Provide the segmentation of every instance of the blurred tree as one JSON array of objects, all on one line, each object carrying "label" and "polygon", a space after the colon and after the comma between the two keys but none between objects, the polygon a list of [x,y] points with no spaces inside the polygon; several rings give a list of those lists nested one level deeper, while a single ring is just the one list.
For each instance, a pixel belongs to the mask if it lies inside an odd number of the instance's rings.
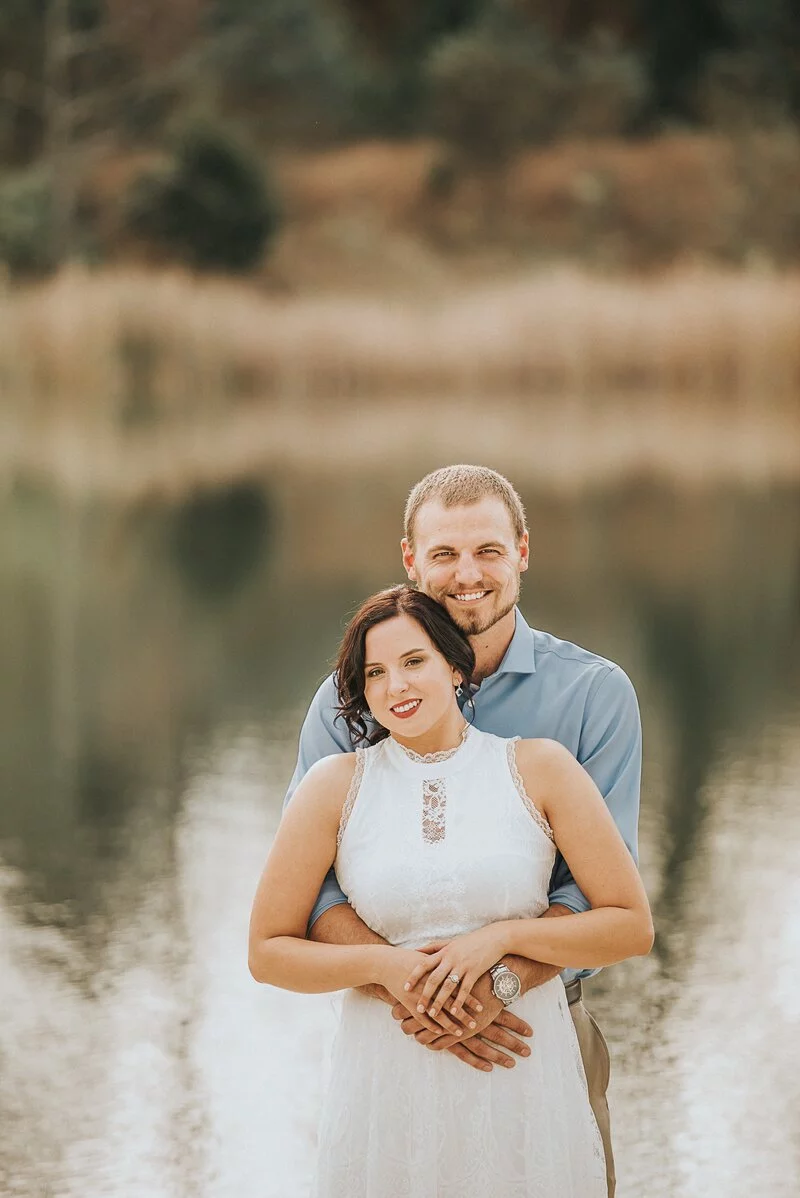
[{"label": "blurred tree", "polygon": [[135,183],[127,201],[127,220],[130,231],[195,269],[244,272],[256,265],[279,223],[279,209],[255,156],[227,130],[206,122],[194,121],[176,135],[173,161],[160,170],[148,172]]},{"label": "blurred tree", "polygon": [[48,273],[54,265],[53,224],[53,193],[51,176],[47,167],[38,164],[18,171],[0,181],[0,260],[12,276],[38,276]]},{"label": "blurred tree", "polygon": [[375,69],[366,74],[357,94],[357,104],[366,121],[378,132],[396,134],[415,132],[426,120],[425,62],[429,52],[443,39],[469,29],[491,4],[493,0],[428,0],[424,3],[410,3],[399,0],[340,0]]},{"label": "blurred tree", "polygon": [[346,23],[332,6],[313,0],[211,0],[208,18],[208,47],[204,62],[219,79],[223,100],[251,123],[253,131],[282,140],[323,139],[347,131],[353,119],[355,94],[362,74],[361,60]]},{"label": "blurred tree", "polygon": [[630,125],[646,93],[646,82],[635,55],[609,33],[599,32],[576,44],[559,44],[540,22],[533,20],[512,4],[496,3],[486,8],[480,20],[466,32],[441,40],[428,58],[427,69],[431,128],[455,145],[464,159],[486,168],[501,164],[523,145],[545,143],[559,136],[597,136],[623,133]]},{"label": "blurred tree", "polygon": [[704,67],[712,54],[731,47],[735,42],[734,31],[720,0],[674,0],[667,5],[661,0],[639,0],[642,24],[642,53],[651,84],[652,114],[658,117],[695,118],[694,95]]}]

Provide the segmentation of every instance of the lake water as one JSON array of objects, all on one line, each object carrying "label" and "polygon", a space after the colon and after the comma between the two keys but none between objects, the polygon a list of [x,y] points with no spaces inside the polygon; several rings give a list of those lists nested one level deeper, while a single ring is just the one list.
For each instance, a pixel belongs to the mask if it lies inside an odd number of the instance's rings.
[{"label": "lake water", "polygon": [[[279,812],[305,706],[333,653],[345,615],[366,592],[401,578],[398,548],[402,499],[419,472],[415,466],[346,478],[290,473],[167,509],[154,501],[124,508],[87,500],[58,501],[41,488],[19,487],[0,499],[0,758],[3,778],[0,822],[0,1193],[65,1198],[282,1198],[306,1193],[325,1056],[335,1018],[335,999],[296,997],[256,986],[246,971],[246,933],[251,897]],[[606,1032],[613,1055],[612,1103],[620,1198],[791,1198],[800,1185],[800,493],[791,490],[684,492],[644,483],[569,498],[539,494],[521,478],[535,550],[521,605],[528,620],[620,661],[637,685],[646,737],[640,855],[659,934],[652,956],[607,970],[593,982],[589,1004]]]}]

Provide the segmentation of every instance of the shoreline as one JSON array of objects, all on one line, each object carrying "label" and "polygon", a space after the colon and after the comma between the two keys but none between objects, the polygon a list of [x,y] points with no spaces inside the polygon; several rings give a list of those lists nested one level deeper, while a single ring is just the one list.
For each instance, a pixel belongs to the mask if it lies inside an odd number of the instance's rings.
[{"label": "shoreline", "polygon": [[731,480],[759,486],[800,480],[800,276],[686,270],[651,279],[610,280],[567,269],[489,280],[435,299],[401,300],[383,295],[274,297],[230,281],[194,279],[177,273],[111,272],[92,274],[72,269],[40,287],[0,292],[0,482],[38,476],[69,492],[172,496],[277,470],[380,469],[405,454],[424,464],[477,456],[516,474],[529,472],[554,489],[575,490],[629,477],[654,477],[693,487]]}]

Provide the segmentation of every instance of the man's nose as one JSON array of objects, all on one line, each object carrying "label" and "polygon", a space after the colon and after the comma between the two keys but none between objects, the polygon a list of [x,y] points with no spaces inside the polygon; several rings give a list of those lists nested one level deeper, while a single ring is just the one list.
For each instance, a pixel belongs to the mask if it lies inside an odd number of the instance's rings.
[{"label": "man's nose", "polygon": [[480,581],[482,576],[479,564],[471,554],[464,554],[459,557],[456,567],[455,574],[455,579],[458,584],[465,587],[469,585]]}]

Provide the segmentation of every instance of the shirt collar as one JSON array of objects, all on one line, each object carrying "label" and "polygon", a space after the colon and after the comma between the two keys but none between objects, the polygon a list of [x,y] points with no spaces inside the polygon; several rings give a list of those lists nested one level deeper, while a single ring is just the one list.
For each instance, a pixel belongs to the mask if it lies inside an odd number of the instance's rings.
[{"label": "shirt collar", "polygon": [[[515,630],[506,652],[500,664],[494,674],[488,677],[494,677],[505,673],[530,674],[536,673],[534,641],[534,633],[521,614],[519,608],[515,608]],[[470,694],[475,694],[479,689],[479,684],[471,683],[469,688]]]},{"label": "shirt collar", "polygon": [[533,632],[517,607],[515,611],[515,630],[506,652],[496,672],[498,674],[508,673],[531,674],[536,672],[534,642]]}]

